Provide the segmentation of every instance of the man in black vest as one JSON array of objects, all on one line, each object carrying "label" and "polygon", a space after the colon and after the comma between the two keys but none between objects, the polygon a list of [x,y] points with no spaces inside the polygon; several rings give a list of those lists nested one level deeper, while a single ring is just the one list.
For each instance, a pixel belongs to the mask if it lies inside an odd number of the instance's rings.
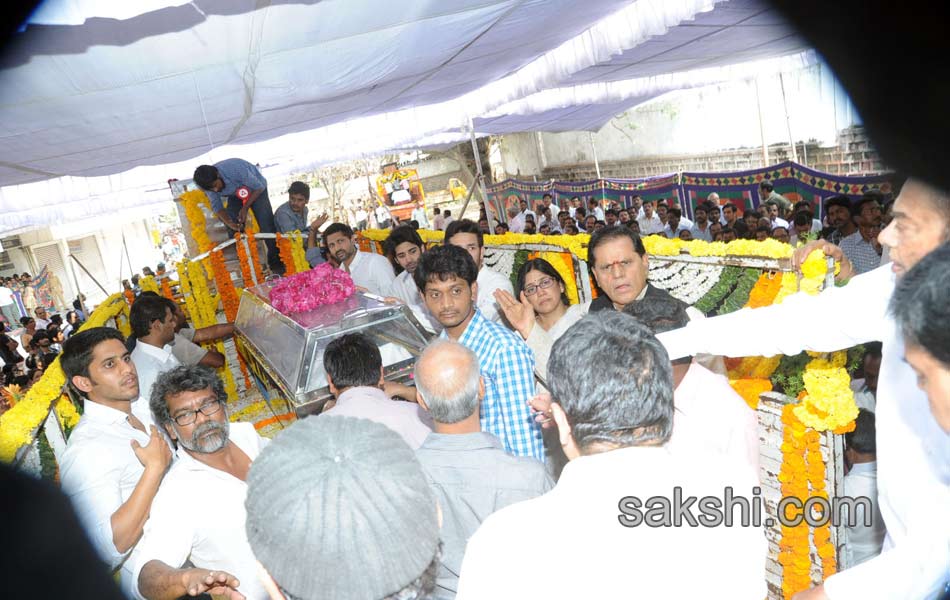
[{"label": "man in black vest", "polygon": [[634,302],[669,297],[667,292],[647,283],[648,267],[648,257],[640,236],[627,227],[619,225],[600,229],[591,236],[588,246],[588,261],[598,288],[599,296],[589,305],[589,311],[613,310],[622,311],[625,306]]}]

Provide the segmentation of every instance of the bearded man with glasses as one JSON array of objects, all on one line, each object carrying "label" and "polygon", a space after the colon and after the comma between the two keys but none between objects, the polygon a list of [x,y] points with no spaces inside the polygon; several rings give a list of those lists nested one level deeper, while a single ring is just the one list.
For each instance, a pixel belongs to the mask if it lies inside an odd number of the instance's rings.
[{"label": "bearded man with glasses", "polygon": [[221,380],[212,370],[198,366],[179,366],[160,375],[153,386],[150,399],[151,410],[170,438],[178,442],[177,460],[168,473],[152,504],[150,517],[140,542],[133,570],[136,596],[150,600],[181,598],[204,593],[252,600],[269,598],[257,578],[257,564],[246,537],[244,502],[247,490],[246,478],[252,462],[267,442],[250,423],[230,423],[227,407],[228,398]]}]

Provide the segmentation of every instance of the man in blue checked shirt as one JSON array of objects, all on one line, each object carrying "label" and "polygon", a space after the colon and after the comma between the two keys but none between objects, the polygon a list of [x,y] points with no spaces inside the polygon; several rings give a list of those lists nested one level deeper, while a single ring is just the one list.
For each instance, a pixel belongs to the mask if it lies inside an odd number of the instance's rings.
[{"label": "man in blue checked shirt", "polygon": [[[253,212],[262,233],[275,233],[274,214],[268,197],[267,182],[258,168],[247,161],[237,158],[230,158],[211,165],[202,165],[196,168],[193,177],[195,183],[207,193],[212,210],[218,219],[228,227],[231,238],[236,232],[244,231],[248,210]],[[268,264],[271,271],[277,274],[284,274],[284,267],[280,259],[275,239],[265,240]],[[238,196],[239,191],[247,195],[243,198]],[[222,197],[227,198],[227,206],[223,202]]]},{"label": "man in blue checked shirt", "polygon": [[423,254],[413,275],[429,311],[444,328],[442,336],[456,341],[472,350],[478,357],[482,377],[486,388],[481,413],[481,428],[499,438],[503,443],[506,451],[514,455],[532,457],[544,462],[544,450],[540,427],[535,421],[528,403],[535,390],[533,372],[535,361],[533,353],[518,335],[501,325],[485,318],[476,306],[478,268],[469,253],[457,246],[446,245],[433,248]]}]

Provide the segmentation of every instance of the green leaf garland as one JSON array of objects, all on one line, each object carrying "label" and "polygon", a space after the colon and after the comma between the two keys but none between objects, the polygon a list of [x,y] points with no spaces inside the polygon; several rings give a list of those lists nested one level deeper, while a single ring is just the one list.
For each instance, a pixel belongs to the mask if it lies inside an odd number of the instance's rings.
[{"label": "green leaf garland", "polygon": [[754,268],[744,268],[742,273],[739,277],[735,288],[732,292],[725,300],[717,312],[720,315],[731,313],[741,309],[748,302],[752,290],[760,278],[762,271]]},{"label": "green leaf garland", "polygon": [[721,301],[731,292],[736,285],[743,270],[741,267],[729,266],[724,268],[717,283],[698,301],[693,306],[705,314],[709,313],[718,306]]}]

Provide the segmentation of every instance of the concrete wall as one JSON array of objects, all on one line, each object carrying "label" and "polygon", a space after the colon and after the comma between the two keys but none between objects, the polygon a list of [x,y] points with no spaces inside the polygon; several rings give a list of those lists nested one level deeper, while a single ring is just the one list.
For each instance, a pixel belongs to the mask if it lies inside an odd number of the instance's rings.
[{"label": "concrete wall", "polygon": [[825,65],[820,64],[783,75],[759,78],[758,82],[745,81],[674,92],[617,116],[592,136],[585,132],[547,133],[522,133],[496,137],[494,151],[489,152],[495,182],[508,177],[524,179],[594,179],[594,148],[604,177],[636,177],[680,171],[726,171],[753,168],[763,165],[762,140],[769,146],[769,164],[792,158],[789,129],[796,144],[799,163],[836,173],[878,172],[885,169],[860,127],[860,120],[845,92]]},{"label": "concrete wall", "polygon": [[45,266],[36,257],[41,248],[46,248],[43,254],[55,253],[51,246],[57,247],[61,267],[54,269],[64,288],[64,295],[69,303],[77,294],[77,286],[73,277],[73,267],[79,280],[79,288],[93,305],[107,297],[77,265],[70,266],[69,254],[81,252],[84,265],[109,294],[121,291],[121,279],[129,279],[132,273],[140,273],[143,266],[149,266],[154,270],[157,263],[163,260],[162,251],[154,246],[150,221],[151,213],[147,212],[136,219],[135,213],[109,216],[69,223],[22,233],[18,236],[21,244],[20,248],[8,248],[7,253],[14,268],[1,271],[0,275],[27,272],[35,275]]}]

